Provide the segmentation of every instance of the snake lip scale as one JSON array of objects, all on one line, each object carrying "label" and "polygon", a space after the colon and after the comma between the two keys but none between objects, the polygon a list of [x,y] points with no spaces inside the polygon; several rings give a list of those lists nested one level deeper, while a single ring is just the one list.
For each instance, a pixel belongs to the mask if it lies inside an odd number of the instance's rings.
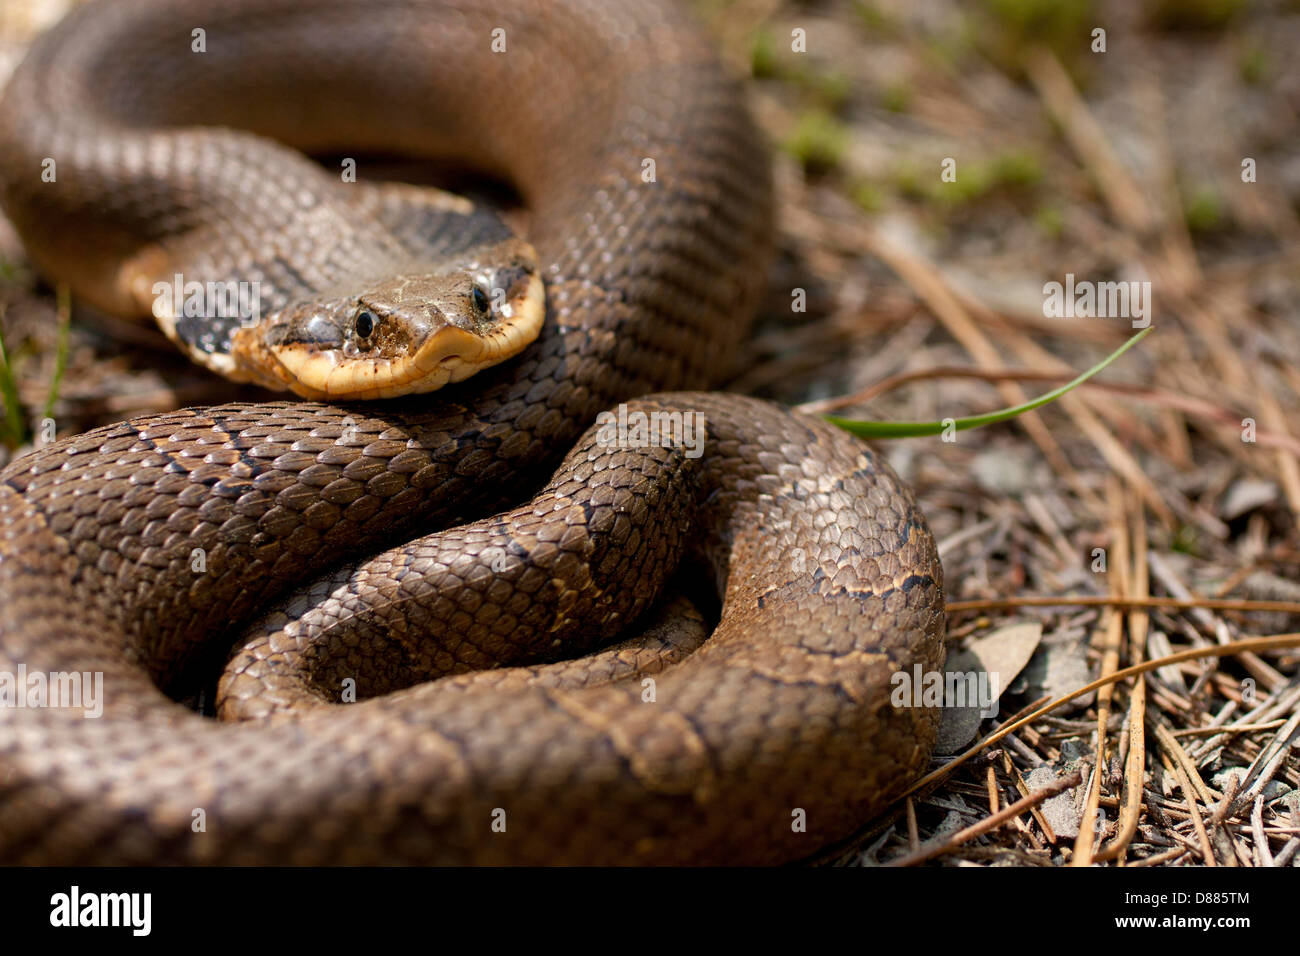
[{"label": "snake lip scale", "polygon": [[[803,858],[848,835],[885,806],[925,767],[938,719],[933,709],[890,706],[890,675],[943,663],[943,580],[934,541],[910,491],[867,446],[829,424],[753,398],[708,392],[747,334],[771,250],[772,193],[766,152],[741,95],[698,26],[675,5],[619,0],[101,0],[76,10],[35,43],[0,97],[0,201],[36,266],[100,309],[141,316],[139,289],[178,275],[259,283],[267,309],[298,317],[264,344],[330,348],[433,300],[449,323],[490,325],[474,270],[516,261],[499,286],[543,280],[545,322],[515,357],[435,393],[363,402],[287,400],[182,409],[106,426],[47,445],[0,470],[0,674],[102,674],[102,716],[63,706],[0,707],[0,862],[54,864],[251,863],[770,863]],[[464,163],[511,182],[526,206],[535,274],[490,220],[456,219],[474,251],[453,260],[443,241],[459,204],[412,188],[344,184],[302,154],[379,149]],[[623,404],[624,420],[703,422],[701,455],[676,440],[608,441],[596,417]],[[239,345],[236,324],[175,321],[174,338],[214,368]],[[215,720],[175,702],[215,657],[221,660]],[[393,287],[411,262],[450,262],[433,294],[393,299]]]}]

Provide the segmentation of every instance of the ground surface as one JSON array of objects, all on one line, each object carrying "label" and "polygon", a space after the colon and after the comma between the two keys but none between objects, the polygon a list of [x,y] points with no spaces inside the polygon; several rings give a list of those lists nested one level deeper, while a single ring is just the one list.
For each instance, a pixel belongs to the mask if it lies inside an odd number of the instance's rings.
[{"label": "ground surface", "polygon": [[[755,110],[776,147],[781,212],[779,254],[759,328],[728,387],[796,404],[849,396],[839,415],[890,420],[940,420],[1015,404],[1092,365],[1148,319],[1156,330],[1092,384],[1012,424],[878,446],[916,490],[941,546],[950,605],[949,640],[1004,678],[998,717],[950,722],[943,751],[961,753],[1039,698],[1063,696],[1124,666],[1300,627],[1300,137],[1300,3],[1018,0],[696,4],[736,69],[750,75]],[[1300,865],[1300,653],[1292,646],[1171,663],[1075,699],[997,740],[830,857],[874,864],[932,859],[942,864]],[[152,331],[76,320],[53,418],[61,435],[142,412],[228,399],[232,388],[187,365]],[[16,239],[0,219],[0,315],[26,421],[41,419],[57,355],[57,303],[29,272]],[[1149,282],[1146,316],[1058,317],[1045,311],[1044,283]],[[0,80],[28,37],[67,4],[0,1]],[[1114,609],[1107,600],[1177,598],[1196,607]],[[1060,792],[1002,820],[998,812],[1052,783]],[[1040,607],[998,607],[1025,597],[1055,601]]]}]

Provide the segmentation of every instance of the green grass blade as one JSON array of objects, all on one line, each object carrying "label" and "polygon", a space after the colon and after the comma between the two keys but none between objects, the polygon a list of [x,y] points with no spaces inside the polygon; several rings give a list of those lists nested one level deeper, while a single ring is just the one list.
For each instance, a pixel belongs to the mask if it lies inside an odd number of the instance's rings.
[{"label": "green grass blade", "polygon": [[58,332],[55,367],[47,398],[41,416],[43,420],[52,418],[55,405],[59,394],[67,363],[69,348],[71,309],[71,294],[68,286],[59,284],[57,291]]},{"label": "green grass blade", "polygon": [[846,419],[830,415],[824,416],[828,421],[861,438],[901,438],[940,434],[950,429],[960,431],[1004,421],[1052,402],[1103,370],[1145,337],[1154,327],[1148,327],[1139,332],[1096,365],[1069,382],[1029,402],[1017,406],[970,417],[934,422],[886,422]]},{"label": "green grass blade", "polygon": [[16,381],[4,342],[3,323],[0,321],[0,403],[3,416],[0,420],[0,439],[8,448],[15,448],[22,444],[27,436],[22,408],[19,398]]}]

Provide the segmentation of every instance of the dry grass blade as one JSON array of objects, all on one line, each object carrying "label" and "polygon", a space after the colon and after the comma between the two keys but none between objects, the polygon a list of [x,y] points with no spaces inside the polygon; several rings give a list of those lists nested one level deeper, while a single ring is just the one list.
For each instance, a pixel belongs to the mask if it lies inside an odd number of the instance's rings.
[{"label": "dry grass blade", "polygon": [[982,820],[977,824],[957,832],[931,845],[919,848],[914,854],[889,862],[890,866],[902,867],[915,865],[951,851],[969,840],[989,832],[1041,803],[1048,798],[1078,785],[1081,780],[1080,771],[1075,772],[1040,790],[1034,792]]}]

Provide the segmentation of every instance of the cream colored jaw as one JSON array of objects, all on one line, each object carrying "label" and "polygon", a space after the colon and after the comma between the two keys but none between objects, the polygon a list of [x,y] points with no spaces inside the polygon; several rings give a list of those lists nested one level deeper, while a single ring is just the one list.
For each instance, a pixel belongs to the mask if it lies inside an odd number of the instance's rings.
[{"label": "cream colored jaw", "polygon": [[341,364],[333,352],[320,352],[302,348],[285,348],[274,353],[288,388],[307,399],[378,399],[430,392],[517,355],[539,335],[545,314],[545,293],[541,277],[532,275],[526,293],[517,300],[513,314],[484,334],[476,334],[450,325],[431,336],[415,354],[397,359],[353,359]]}]

